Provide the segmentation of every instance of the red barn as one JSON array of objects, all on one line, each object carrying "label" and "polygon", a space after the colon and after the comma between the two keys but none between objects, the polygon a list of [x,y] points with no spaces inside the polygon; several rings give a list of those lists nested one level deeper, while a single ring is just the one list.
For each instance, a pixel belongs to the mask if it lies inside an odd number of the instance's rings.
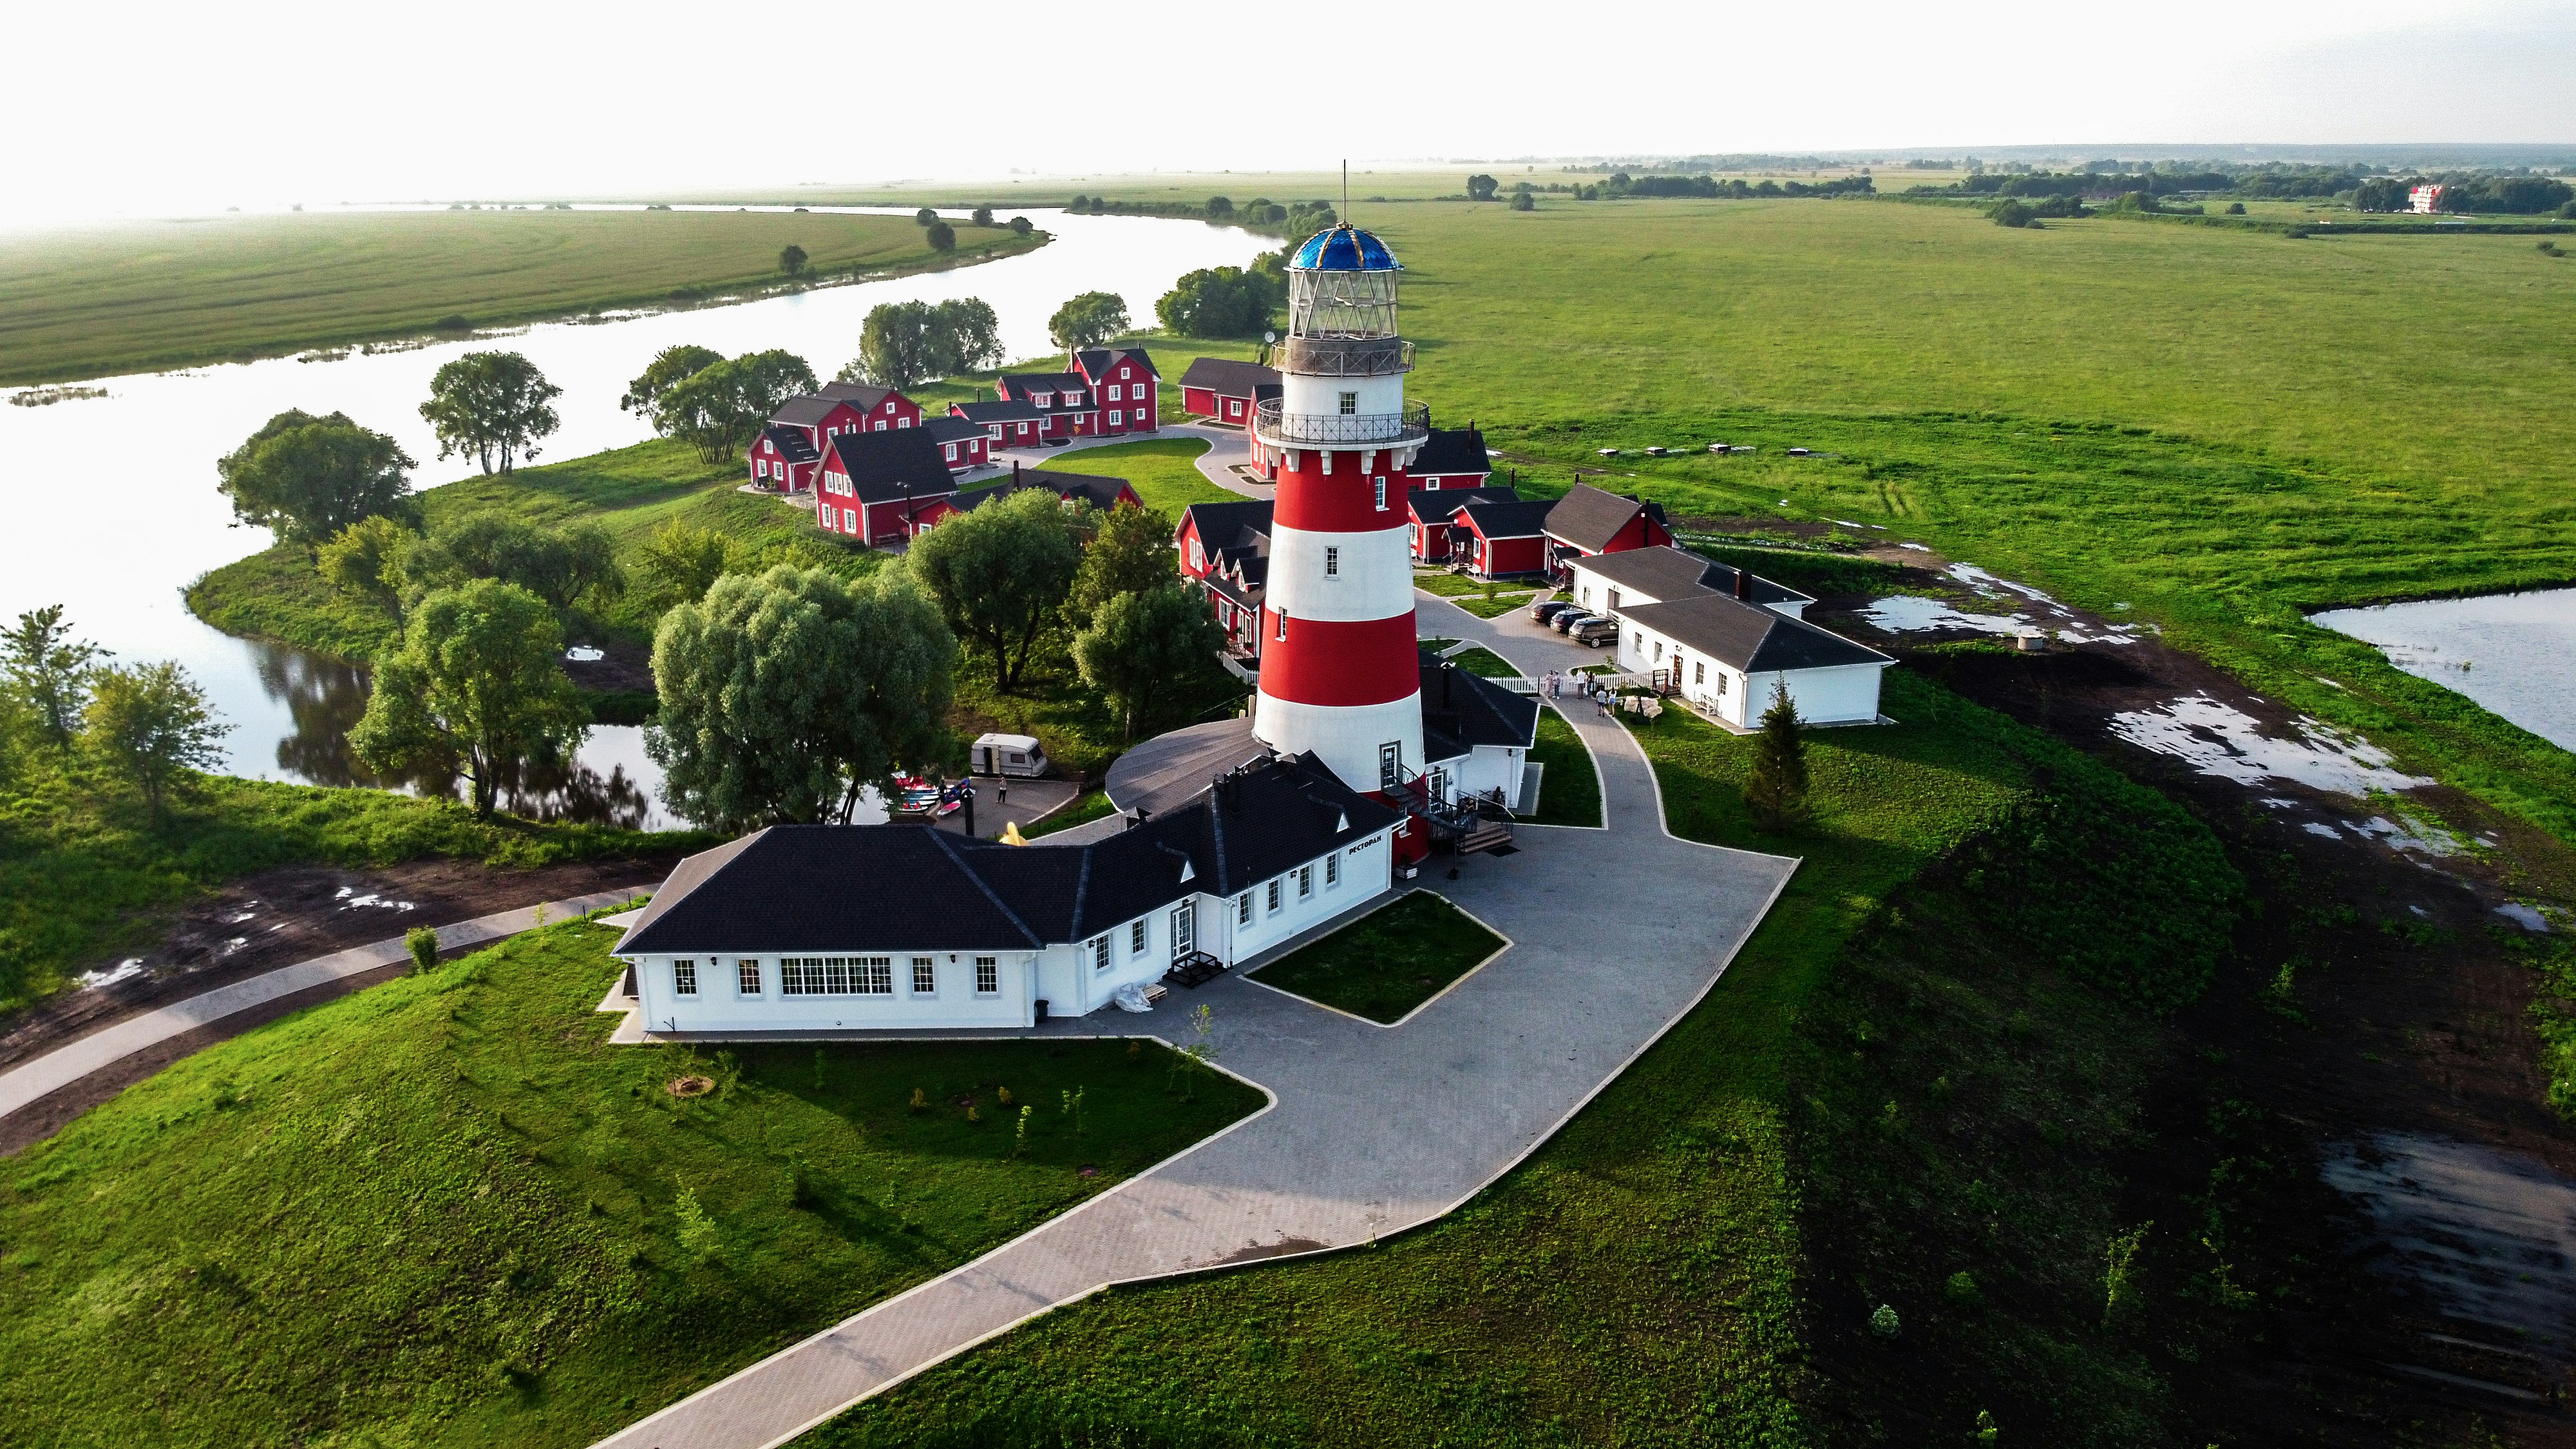
[{"label": "red barn", "polygon": [[1458,511],[1474,502],[1519,502],[1518,492],[1508,487],[1438,490],[1416,487],[1407,493],[1410,547],[1416,563],[1444,565],[1452,559]]},{"label": "red barn", "polygon": [[925,509],[954,493],[955,485],[939,446],[926,429],[907,427],[884,432],[843,433],[832,438],[820,465],[816,493],[818,525],[831,535],[871,547],[905,541],[917,530]]},{"label": "red barn", "polygon": [[1186,509],[1175,536],[1179,550],[1181,572],[1201,586],[1208,596],[1214,617],[1227,630],[1234,653],[1258,659],[1263,638],[1260,623],[1274,505],[1267,501],[1249,500],[1195,504]]},{"label": "red barn", "polygon": [[1486,485],[1492,470],[1489,453],[1480,431],[1472,423],[1465,429],[1431,429],[1429,440],[1407,470],[1412,488],[1433,491],[1480,488]]},{"label": "red barn", "polygon": [[919,427],[940,445],[942,457],[953,473],[963,473],[989,464],[991,443],[987,429],[963,418],[950,415],[924,418]]},{"label": "red barn", "polygon": [[1280,396],[1280,375],[1277,370],[1247,361],[1202,357],[1194,359],[1181,380],[1184,412],[1227,426],[1246,427],[1259,402]]},{"label": "red barn", "polygon": [[864,417],[869,431],[890,431],[920,426],[923,416],[922,408],[895,390],[863,383],[836,381],[822,385],[814,395],[849,403]]},{"label": "red barn", "polygon": [[1025,401],[1002,399],[951,404],[950,415],[980,426],[987,432],[989,451],[1037,446],[1045,440],[1046,415]]},{"label": "red barn", "polygon": [[791,426],[773,425],[752,445],[749,458],[753,481],[765,489],[785,493],[804,492],[812,487],[821,455],[804,430]]},{"label": "red barn", "polygon": [[1554,505],[1543,501],[1513,500],[1474,501],[1459,509],[1453,534],[1458,555],[1474,574],[1488,579],[1545,573],[1549,565],[1545,524]]},{"label": "red barn", "polygon": [[1072,370],[1089,384],[1096,405],[1095,430],[1099,435],[1157,431],[1159,372],[1146,349],[1136,347],[1115,349],[1082,349],[1071,354]]},{"label": "red barn", "polygon": [[1551,544],[1548,568],[1560,572],[1568,559],[1671,544],[1673,537],[1661,505],[1579,484],[1554,504],[1547,515],[1543,529]]},{"label": "red barn", "polygon": [[1088,379],[1076,372],[1049,374],[1006,374],[996,379],[995,386],[999,400],[1024,403],[1040,415],[1039,442],[1052,442],[1095,435],[1101,428],[1099,408],[1093,400]]}]

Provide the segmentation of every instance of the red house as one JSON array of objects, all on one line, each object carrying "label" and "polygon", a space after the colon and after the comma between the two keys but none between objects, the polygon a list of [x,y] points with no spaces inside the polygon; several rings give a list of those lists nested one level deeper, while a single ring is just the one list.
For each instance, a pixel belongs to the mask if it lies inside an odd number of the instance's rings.
[{"label": "red house", "polygon": [[923,416],[922,408],[895,390],[863,383],[837,382],[822,384],[815,395],[849,403],[866,418],[868,431],[888,431],[919,426]]},{"label": "red house", "polygon": [[1472,423],[1465,429],[1432,429],[1428,441],[1407,470],[1413,488],[1434,491],[1485,487],[1492,470],[1489,454],[1480,431]]},{"label": "red house", "polygon": [[1048,443],[1095,435],[1101,430],[1100,412],[1092,397],[1089,380],[1078,372],[1050,374],[1006,374],[996,379],[995,386],[999,400],[1023,403],[1040,414],[1038,441]]},{"label": "red house", "polygon": [[1089,384],[1096,407],[1095,432],[1105,434],[1157,431],[1159,373],[1149,353],[1143,348],[1083,349],[1071,353],[1072,370]]},{"label": "red house", "polygon": [[961,473],[985,466],[990,462],[991,441],[986,428],[960,417],[950,415],[923,418],[920,428],[940,445],[942,457],[953,473]]},{"label": "red house", "polygon": [[1579,484],[1550,508],[1542,530],[1550,541],[1548,568],[1561,572],[1566,559],[1672,544],[1673,536],[1661,505]]},{"label": "red house", "polygon": [[1488,579],[1511,576],[1542,574],[1550,567],[1545,525],[1554,505],[1543,501],[1513,500],[1474,501],[1459,509],[1452,532],[1458,557],[1477,575]]},{"label": "red house", "polygon": [[919,528],[926,509],[955,493],[955,484],[939,445],[925,428],[906,427],[891,430],[843,433],[832,437],[820,463],[816,484],[817,524],[830,535],[871,547],[907,541]]},{"label": "red house", "polygon": [[951,404],[950,415],[983,427],[987,434],[989,451],[1037,446],[1046,440],[1046,415],[1026,401],[1008,399]]},{"label": "red house", "polygon": [[1474,502],[1519,502],[1518,492],[1508,487],[1466,488],[1435,490],[1416,486],[1408,492],[1409,539],[1414,560],[1421,564],[1444,565],[1452,560],[1458,511]]},{"label": "red house", "polygon": [[1181,573],[1200,585],[1207,595],[1214,615],[1228,635],[1234,653],[1258,659],[1264,635],[1260,625],[1274,505],[1267,501],[1249,500],[1194,504],[1185,510],[1175,534]]},{"label": "red house", "polygon": [[1281,386],[1279,371],[1252,362],[1204,357],[1194,359],[1181,380],[1184,413],[1206,418],[1225,426],[1246,427],[1259,402],[1279,397]]},{"label": "red house", "polygon": [[804,429],[772,424],[750,448],[749,457],[753,481],[763,488],[782,493],[804,492],[812,487],[821,455]]},{"label": "red house", "polygon": [[1045,470],[1022,470],[1015,466],[1011,475],[979,488],[956,492],[916,507],[911,516],[914,535],[957,515],[969,512],[989,502],[1031,489],[1046,489],[1068,504],[1081,504],[1106,510],[1122,506],[1141,507],[1141,500],[1126,479],[1105,476],[1062,473]]}]

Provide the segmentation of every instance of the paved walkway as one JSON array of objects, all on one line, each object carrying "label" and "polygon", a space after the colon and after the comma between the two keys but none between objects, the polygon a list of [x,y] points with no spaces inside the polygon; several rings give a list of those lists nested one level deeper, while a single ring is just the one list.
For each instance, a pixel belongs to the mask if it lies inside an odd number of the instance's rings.
[{"label": "paved walkway", "polygon": [[[1133,1025],[1170,1037],[1183,1031],[1180,1008],[1212,1007],[1218,1063],[1268,1089],[1274,1105],[1208,1141],[969,1264],[788,1348],[602,1442],[620,1449],[740,1449],[781,1444],[854,1402],[1102,1285],[1361,1244],[1445,1215],[1523,1159],[1705,994],[1785,884],[1795,861],[1680,842],[1666,834],[1652,771],[1624,729],[1579,710],[1572,723],[1600,763],[1608,830],[1517,827],[1518,854],[1464,859],[1459,881],[1427,869],[1426,882],[1509,938],[1512,948],[1394,1029],[1359,1021],[1228,975]],[[1533,674],[1597,656],[1555,637],[1479,620],[1447,605],[1424,605],[1438,632],[1476,638]],[[1125,1019],[1083,1025],[1119,1031]]]},{"label": "paved walkway", "polygon": [[[0,1117],[5,1117],[55,1091],[146,1048],[247,1009],[304,990],[399,963],[409,955],[401,938],[391,938],[290,965],[118,1022],[0,1074]],[[632,900],[645,891],[628,890],[601,893],[489,915],[437,928],[444,950],[478,945],[531,929],[541,909],[549,920],[559,920]]]}]

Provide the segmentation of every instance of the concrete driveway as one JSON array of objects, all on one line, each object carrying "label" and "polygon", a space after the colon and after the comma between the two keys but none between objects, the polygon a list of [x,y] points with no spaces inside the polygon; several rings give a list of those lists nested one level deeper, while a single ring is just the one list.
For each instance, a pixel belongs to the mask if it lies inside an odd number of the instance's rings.
[{"label": "concrete driveway", "polygon": [[[1455,882],[1436,858],[1424,882],[1505,935],[1512,947],[1396,1028],[1366,1023],[1229,975],[1195,992],[1176,992],[1155,1016],[1060,1023],[1056,1029],[1099,1032],[1141,1027],[1167,1039],[1188,1037],[1182,1013],[1204,1003],[1213,1009],[1218,1063],[1271,1093],[1269,1109],[981,1258],[764,1360],[604,1441],[621,1449],[742,1449],[783,1443],[851,1404],[1019,1323],[1109,1284],[1358,1245],[1445,1215],[1524,1158],[1707,993],[1790,877],[1794,860],[1680,842],[1667,835],[1652,770],[1623,728],[1577,709],[1569,717],[1599,764],[1608,828],[1516,827],[1516,855],[1467,857]],[[1509,617],[1492,623],[1429,601],[1425,629],[1485,643],[1532,675],[1599,657]]]}]

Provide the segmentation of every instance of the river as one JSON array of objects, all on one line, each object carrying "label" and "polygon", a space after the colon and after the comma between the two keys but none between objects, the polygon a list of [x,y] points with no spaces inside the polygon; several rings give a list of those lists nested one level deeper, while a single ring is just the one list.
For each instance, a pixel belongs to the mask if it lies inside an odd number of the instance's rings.
[{"label": "river", "polygon": [[2396,667],[2456,691],[2494,713],[2566,749],[2576,750],[2576,590],[2566,588],[2324,611],[2309,617],[2312,623],[2377,645]]},{"label": "river", "polygon": [[[615,404],[626,384],[663,347],[692,342],[729,355],[780,347],[804,357],[826,378],[855,354],[865,313],[882,302],[980,297],[995,309],[1009,357],[1048,356],[1047,317],[1081,291],[1116,291],[1141,322],[1177,277],[1196,268],[1245,264],[1275,242],[1237,228],[1146,218],[1076,216],[1035,209],[1026,213],[1056,240],[1032,252],[982,265],[684,311],[535,326],[407,351],[303,361],[293,358],[92,380],[108,396],[0,409],[0,451],[13,526],[0,551],[0,619],[59,602],[78,632],[128,661],[174,659],[186,667],[230,724],[227,771],[244,776],[326,784],[377,783],[352,767],[341,735],[364,706],[364,680],[348,664],[283,646],[230,638],[187,613],[181,591],[200,574],[267,545],[265,532],[239,529],[217,488],[213,463],[278,411],[339,412],[397,439],[420,464],[414,479],[426,487],[471,473],[466,460],[437,461],[437,443],[417,411],[437,367],[463,352],[496,347],[523,352],[560,388],[561,429],[543,444],[543,461],[570,458],[645,441],[650,427]],[[570,769],[531,779],[512,804],[528,814],[668,826],[638,728],[596,727]]]}]

